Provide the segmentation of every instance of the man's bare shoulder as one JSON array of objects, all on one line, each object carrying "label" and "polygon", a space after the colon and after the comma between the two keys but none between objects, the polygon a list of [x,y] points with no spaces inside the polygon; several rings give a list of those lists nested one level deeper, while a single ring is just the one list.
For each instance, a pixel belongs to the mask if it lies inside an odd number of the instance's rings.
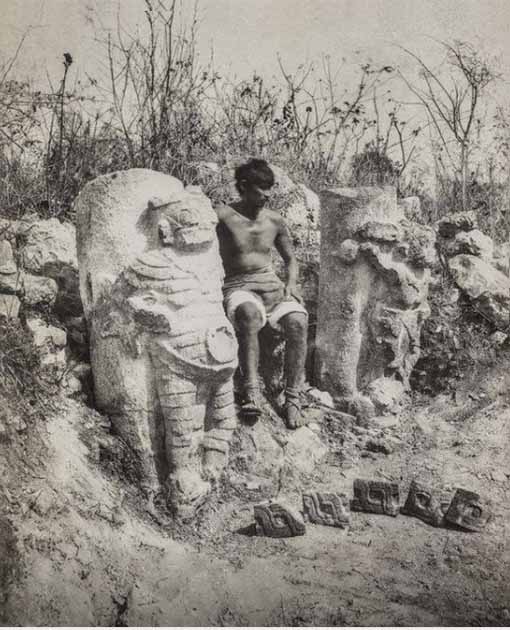
[{"label": "man's bare shoulder", "polygon": [[216,213],[220,222],[224,222],[234,215],[235,211],[233,207],[227,204],[222,203],[214,207]]},{"label": "man's bare shoulder", "polygon": [[265,211],[268,218],[277,226],[279,230],[283,230],[287,227],[286,222],[284,218],[278,211],[273,210],[269,208],[266,208]]}]

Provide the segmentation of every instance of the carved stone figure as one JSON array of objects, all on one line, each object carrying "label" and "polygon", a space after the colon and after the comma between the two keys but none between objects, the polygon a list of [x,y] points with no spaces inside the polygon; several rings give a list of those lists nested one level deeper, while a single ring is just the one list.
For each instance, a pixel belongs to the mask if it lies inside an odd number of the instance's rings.
[{"label": "carved stone figure", "polygon": [[223,311],[221,285],[223,273],[215,233],[217,218],[207,197],[197,188],[185,188],[175,178],[143,169],[133,169],[96,179],[85,187],[76,203],[81,290],[91,338],[91,358],[97,407],[110,414],[116,429],[139,455],[142,466],[141,477],[150,497],[159,492],[162,481],[167,490],[169,503],[180,516],[191,516],[208,493],[211,481],[220,475],[227,461],[229,443],[236,421],[231,378],[236,366],[237,347],[233,330]]},{"label": "carved stone figure", "polygon": [[355,479],[353,483],[353,491],[354,497],[351,503],[351,509],[354,511],[360,511],[393,516],[397,516],[399,512],[399,487],[397,483],[378,481]]},{"label": "carved stone figure", "polygon": [[344,528],[348,527],[350,520],[349,501],[346,495],[341,493],[323,492],[312,492],[303,494],[303,506],[305,515],[310,522],[318,524]]},{"label": "carved stone figure", "polygon": [[289,537],[305,535],[305,525],[299,513],[291,507],[279,502],[272,502],[254,506],[254,515],[257,534],[269,537]]},{"label": "carved stone figure", "polygon": [[461,489],[457,489],[444,518],[449,522],[469,531],[480,531],[485,527],[491,515],[489,503],[481,498],[477,493]]},{"label": "carved stone figure", "polygon": [[376,412],[392,411],[398,398],[408,388],[409,375],[420,355],[420,329],[430,312],[427,302],[430,266],[435,261],[434,234],[432,229],[410,222],[397,204],[395,188],[388,187],[342,188],[322,192],[321,219],[322,232],[319,309],[316,345],[316,376],[319,384],[346,405],[346,410],[359,416],[369,416]]},{"label": "carved stone figure", "polygon": [[411,483],[406,501],[400,513],[410,516],[414,516],[431,525],[438,527],[443,524],[444,516],[450,504],[450,499],[445,497],[439,491],[414,480]]}]

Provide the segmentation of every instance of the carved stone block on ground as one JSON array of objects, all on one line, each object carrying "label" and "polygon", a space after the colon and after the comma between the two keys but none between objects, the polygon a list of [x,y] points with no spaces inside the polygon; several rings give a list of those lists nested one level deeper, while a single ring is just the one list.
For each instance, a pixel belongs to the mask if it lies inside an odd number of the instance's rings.
[{"label": "carved stone block on ground", "polygon": [[349,498],[343,493],[325,492],[311,492],[303,494],[303,505],[305,518],[313,523],[344,528],[348,527],[350,520]]},{"label": "carved stone block on ground", "polygon": [[489,502],[481,498],[477,493],[462,489],[457,489],[445,516],[445,520],[464,529],[471,531],[480,531],[485,527],[491,515],[491,511]]},{"label": "carved stone block on ground", "polygon": [[353,485],[353,491],[354,497],[351,503],[351,510],[358,511],[397,516],[399,512],[399,487],[397,483],[380,481],[355,479]]},{"label": "carved stone block on ground", "polygon": [[259,535],[278,538],[299,536],[305,534],[305,525],[299,513],[291,507],[280,502],[271,503],[254,506],[254,515],[257,533]]},{"label": "carved stone block on ground", "polygon": [[440,490],[433,488],[414,480],[411,483],[406,501],[400,513],[410,516],[414,516],[431,525],[438,527],[443,524],[444,516],[450,504],[450,498],[445,496]]}]

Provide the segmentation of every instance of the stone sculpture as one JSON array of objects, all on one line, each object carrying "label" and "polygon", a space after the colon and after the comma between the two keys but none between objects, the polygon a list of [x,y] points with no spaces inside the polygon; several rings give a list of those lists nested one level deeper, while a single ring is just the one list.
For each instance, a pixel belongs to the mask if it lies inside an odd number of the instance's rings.
[{"label": "stone sculpture", "polygon": [[142,481],[151,499],[165,485],[169,504],[177,514],[186,517],[193,515],[226,464],[230,439],[236,422],[232,383],[232,376],[237,364],[237,348],[234,332],[223,311],[221,287],[223,273],[215,234],[216,216],[207,197],[196,187],[184,188],[176,178],[144,169],[134,169],[97,178],[83,189],[74,205],[78,221],[78,247],[81,292],[90,332],[90,344],[96,403],[99,409],[109,414],[116,430],[140,456]]},{"label": "stone sculpture", "polygon": [[400,513],[410,516],[414,516],[431,525],[438,527],[443,524],[444,516],[450,504],[450,499],[442,495],[439,491],[414,480],[411,483],[406,501]]},{"label": "stone sculpture", "polygon": [[299,513],[291,507],[279,502],[272,502],[254,506],[254,515],[257,534],[269,537],[291,537],[305,535],[305,525]]},{"label": "stone sculpture", "polygon": [[342,493],[324,492],[312,492],[303,494],[303,505],[304,513],[308,520],[313,523],[344,528],[348,527],[350,520],[349,501],[346,495]]},{"label": "stone sculpture", "polygon": [[342,188],[323,191],[321,202],[321,223],[322,229],[319,309],[316,345],[316,378],[322,388],[328,390],[347,411],[363,418],[369,417],[377,412],[393,411],[404,391],[408,388],[409,376],[420,354],[420,329],[430,312],[427,301],[431,264],[435,261],[434,234],[432,229],[411,222],[405,218],[402,207],[397,205],[395,188],[387,187]]},{"label": "stone sculpture", "polygon": [[354,511],[360,511],[393,516],[397,516],[399,512],[399,487],[397,483],[392,483],[388,482],[356,479],[353,483],[353,491],[354,497],[351,503],[351,509]]},{"label": "stone sculpture", "polygon": [[445,520],[451,523],[469,531],[480,531],[485,527],[491,515],[489,503],[481,498],[477,493],[461,489],[457,489],[451,503],[445,516]]}]

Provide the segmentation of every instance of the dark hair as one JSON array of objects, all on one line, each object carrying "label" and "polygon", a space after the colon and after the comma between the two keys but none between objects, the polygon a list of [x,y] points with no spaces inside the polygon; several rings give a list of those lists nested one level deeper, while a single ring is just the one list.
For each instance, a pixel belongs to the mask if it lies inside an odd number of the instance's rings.
[{"label": "dark hair", "polygon": [[255,185],[265,190],[271,188],[275,182],[274,174],[266,160],[262,159],[252,158],[247,162],[239,166],[235,170],[235,174],[236,186],[239,191],[239,182],[244,182]]}]

